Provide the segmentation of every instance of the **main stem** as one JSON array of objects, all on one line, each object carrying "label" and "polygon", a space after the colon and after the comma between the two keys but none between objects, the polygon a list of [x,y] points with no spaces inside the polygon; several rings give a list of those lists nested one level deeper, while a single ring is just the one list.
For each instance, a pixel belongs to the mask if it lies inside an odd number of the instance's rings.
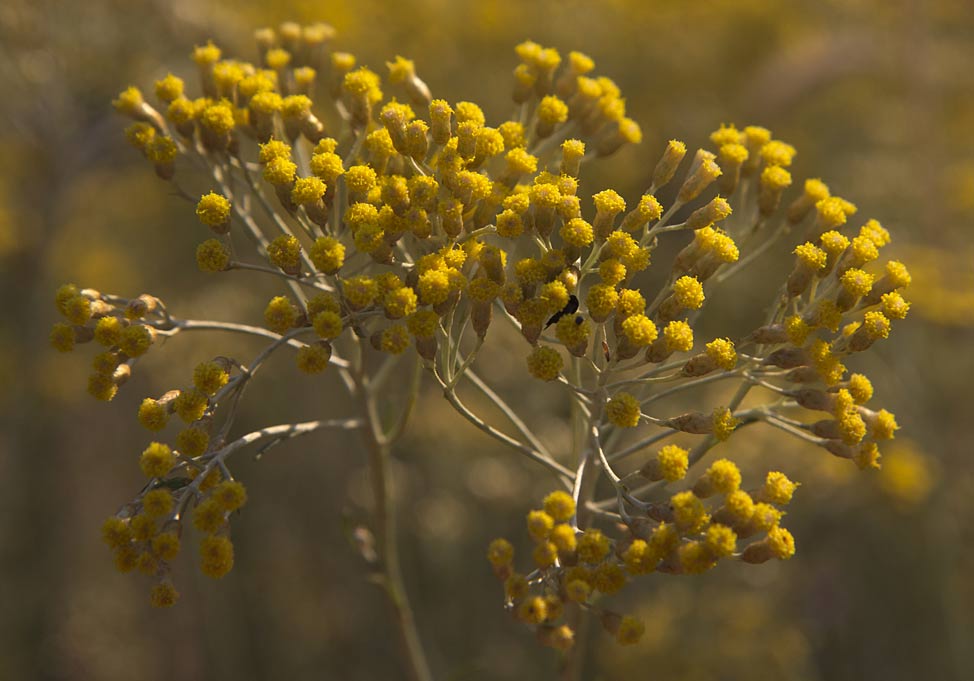
[{"label": "main stem", "polygon": [[402,575],[396,538],[396,518],[392,495],[389,466],[391,458],[389,442],[373,433],[369,435],[371,478],[375,506],[374,511],[375,532],[383,571],[383,585],[393,607],[412,678],[416,681],[432,681],[432,677],[418,633],[412,609],[410,605]]},{"label": "main stem", "polygon": [[[559,670],[560,681],[580,681],[587,647],[589,615],[581,608],[577,606],[571,610],[570,625],[575,633],[575,644],[567,651]],[[579,479],[575,483],[580,486],[576,509],[578,529],[585,531],[591,524],[592,513],[587,509],[587,505],[593,498],[598,475],[598,459],[594,449],[588,448],[584,451],[585,465],[581,467]]]},{"label": "main stem", "polygon": [[[600,472],[600,463],[595,443],[591,441],[592,426],[601,418],[603,406],[603,398],[600,393],[593,401],[588,417],[579,409],[573,409],[572,414],[578,428],[575,432],[584,436],[584,443],[579,452],[580,459],[575,482],[576,518],[578,529],[584,531],[592,524],[592,514],[587,505],[593,500]],[[560,681],[577,681],[581,680],[588,640],[589,618],[580,606],[572,610],[570,625],[575,632],[575,643],[565,656],[559,671]],[[599,389],[606,378],[600,376]]]},{"label": "main stem", "polygon": [[[382,572],[382,583],[394,611],[411,677],[415,681],[434,681],[420,639],[402,575],[396,538],[396,519],[390,476],[391,448],[394,441],[401,435],[403,423],[394,425],[391,436],[383,427],[375,397],[370,386],[376,384],[365,375],[362,345],[355,344],[351,362],[354,368],[352,395],[357,398],[367,424],[363,432],[369,451],[370,476],[374,500],[373,525]],[[419,384],[413,384],[413,390],[417,389]]]}]

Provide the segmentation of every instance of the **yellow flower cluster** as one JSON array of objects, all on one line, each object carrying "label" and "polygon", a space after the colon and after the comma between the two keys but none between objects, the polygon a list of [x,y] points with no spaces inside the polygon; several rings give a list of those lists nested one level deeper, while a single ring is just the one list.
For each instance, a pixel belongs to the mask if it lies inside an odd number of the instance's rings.
[{"label": "yellow flower cluster", "polygon": [[[207,415],[224,391],[234,388],[230,362],[223,358],[198,364],[193,371],[192,386],[167,392],[159,398],[145,398],[138,409],[138,421],[152,432],[164,430],[174,414],[187,426],[175,435],[175,448],[160,442],[153,442],[142,452],[139,463],[143,474],[152,480],[151,489],[106,522],[106,527],[118,527],[127,522],[144,528],[143,537],[135,537],[142,545],[109,540],[106,529],[106,540],[116,553],[116,566],[127,572],[127,557],[136,552],[141,556],[138,568],[157,579],[151,593],[151,602],[160,607],[174,604],[178,596],[171,582],[169,564],[178,552],[183,519],[189,506],[195,504],[192,516],[194,527],[205,535],[200,548],[200,563],[203,573],[213,577],[222,577],[233,566],[233,547],[228,536],[228,514],[245,505],[246,493],[242,484],[234,480],[223,480],[222,469],[217,464],[222,454],[211,449],[212,420]],[[160,520],[159,527],[139,518],[143,516]]]},{"label": "yellow flower cluster", "polygon": [[145,319],[162,311],[161,302],[148,294],[129,301],[109,296],[92,289],[78,289],[74,284],[64,284],[55,293],[55,304],[65,320],[54,325],[50,335],[51,345],[60,352],[71,352],[76,345],[93,341],[104,349],[92,361],[92,372],[88,381],[88,393],[99,400],[110,401],[116,396],[118,390],[130,377],[135,360],[148,352],[157,337],[156,329]]},{"label": "yellow flower cluster", "polygon": [[[151,480],[147,490],[104,523],[103,536],[114,553],[116,567],[124,573],[135,569],[156,579],[150,595],[154,605],[170,606],[179,598],[170,578],[170,564],[180,550],[181,521],[188,504],[196,503],[194,518],[197,528],[208,533],[201,548],[201,565],[206,575],[221,576],[232,567],[232,545],[227,537],[226,515],[244,504],[246,496],[241,483],[231,480],[220,481],[222,473],[214,463],[211,445],[212,411],[226,390],[232,389],[232,361],[222,358],[197,364],[188,387],[143,400],[138,409],[137,419],[149,432],[163,431],[175,415],[186,426],[175,434],[172,445],[154,441],[143,450],[138,461],[142,473]],[[55,302],[67,321],[54,326],[52,342],[59,350],[71,350],[75,343],[93,341],[106,349],[94,358],[88,391],[101,400],[111,400],[130,374],[135,359],[147,353],[158,335],[170,332],[173,324],[161,302],[149,295],[127,300],[68,284],[58,289]],[[210,518],[201,524],[200,517]]]},{"label": "yellow flower cluster", "polygon": [[[898,426],[892,413],[865,407],[873,388],[865,376],[847,373],[846,362],[887,335],[910,308],[901,293],[911,276],[898,260],[877,265],[890,236],[877,220],[867,220],[852,237],[841,233],[858,210],[817,179],[806,180],[789,201],[796,150],[763,127],[722,125],[710,135],[711,148],[689,153],[683,141],[669,140],[656,163],[649,188],[629,200],[609,187],[583,196],[578,180],[587,163],[642,140],[641,128],[626,115],[625,98],[612,79],[595,75],[593,59],[527,42],[517,45],[510,119],[490,121],[476,102],[434,99],[412,61],[396,56],[384,78],[346,52],[329,52],[330,27],[287,25],[287,31],[259,30],[260,59],[254,64],[226,58],[213,43],[195,49],[201,96],[192,99],[182,79],[170,74],[155,84],[156,107],[131,86],[113,104],[133,122],[125,133],[165,180],[173,178],[181,155],[212,169],[214,188],[198,200],[195,216],[209,231],[196,252],[198,268],[209,273],[246,268],[274,276],[287,288],[264,305],[264,327],[245,331],[294,348],[298,370],[313,375],[341,362],[342,343],[394,357],[413,349],[448,395],[476,354],[461,358],[461,336],[471,328],[480,347],[497,321],[510,322],[525,339],[521,363],[526,377],[569,386],[591,433],[571,494],[554,492],[526,518],[535,571],[530,578],[513,570],[513,545],[501,539],[490,545],[488,557],[505,586],[506,604],[550,646],[569,649],[575,633],[560,621],[567,607],[597,609],[607,630],[624,645],[639,640],[643,624],[596,606],[595,597],[616,593],[634,576],[657,572],[696,575],[728,558],[757,563],[794,554],[794,540],[778,522],[797,485],[779,472],[769,473],[763,486],[745,491],[736,463],[717,459],[685,489],[651,501],[640,500],[613,470],[613,463],[672,435],[698,439],[692,449],[666,443],[631,471],[654,489],[681,482],[711,448],[757,422],[776,427],[867,468],[879,466],[878,442],[892,438]],[[187,425],[170,444],[150,444],[139,461],[153,489],[110,521],[111,543],[121,564],[153,561],[153,601],[163,606],[176,600],[163,557],[151,547],[161,528],[178,527],[187,503],[196,503],[191,522],[205,535],[200,553],[204,573],[221,577],[233,564],[226,517],[246,500],[240,484],[223,478],[222,455],[211,443],[211,417],[256,368],[221,359],[197,366],[191,387],[144,400],[137,417],[152,432],[163,430],[174,413]],[[68,285],[57,291],[56,305],[66,320],[53,328],[50,342],[62,352],[93,339],[108,349],[96,358],[89,391],[110,400],[157,334],[183,330],[150,295],[127,301]],[[718,337],[697,346],[694,329],[714,287],[746,268],[773,238],[800,233],[791,271],[777,289],[767,321],[744,337]],[[683,389],[727,378],[746,382],[738,399],[681,414],[666,413],[660,400]],[[595,505],[624,528],[616,538],[595,527],[587,498],[575,508],[582,481],[595,468],[616,486],[619,513]],[[681,231],[685,244],[670,262],[653,262],[660,240]],[[257,262],[244,262],[229,237],[242,230],[257,244]],[[741,409],[745,391],[772,390],[778,401],[765,408]],[[619,438],[637,438],[646,427],[658,431],[649,441],[610,451]],[[830,417],[810,424],[788,410],[822,411]],[[647,292],[642,272],[657,269],[661,285]],[[468,411],[468,420],[498,435]],[[673,192],[659,193],[681,173]],[[258,205],[269,225],[258,224]]]},{"label": "yellow flower cluster", "polygon": [[[567,492],[554,491],[544,499],[543,508],[529,512],[526,521],[527,531],[534,543],[531,559],[535,571],[526,576],[514,569],[515,551],[508,539],[496,539],[488,546],[487,557],[498,579],[503,582],[506,604],[522,622],[536,628],[539,640],[560,649],[569,648],[574,638],[570,629],[559,621],[569,609],[582,607],[600,614],[605,629],[624,645],[638,642],[643,632],[642,622],[630,616],[621,617],[603,607],[601,597],[618,593],[631,579],[657,572],[668,574],[698,574],[714,568],[720,559],[732,559],[750,563],[762,563],[772,559],[787,560],[796,552],[792,534],[778,523],[784,514],[780,507],[788,504],[797,485],[777,470],[768,473],[764,486],[750,492],[741,489],[742,476],[736,465],[725,459],[714,462],[689,490],[674,494],[668,501],[648,508],[650,522],[630,523],[622,536],[612,539],[596,527],[581,531],[575,522],[575,502]],[[679,480],[686,474],[687,451],[669,444],[662,449],[646,473],[658,479]]]},{"label": "yellow flower cluster", "polygon": [[[199,476],[201,469],[191,465],[181,466],[181,476],[158,480],[142,494],[102,524],[102,538],[113,552],[115,565],[120,572],[137,571],[154,579],[149,601],[156,607],[174,606],[179,596],[171,580],[171,564],[181,551],[182,517],[188,504],[199,495],[202,500],[197,502],[193,517],[194,526],[204,534],[200,544],[200,566],[203,573],[216,579],[223,576],[233,567],[233,545],[228,535],[227,515],[243,506],[246,501],[246,493],[242,484],[234,480],[219,481],[219,473]],[[172,451],[165,445],[153,442],[142,455],[142,469],[152,477],[168,475],[176,460]]]},{"label": "yellow flower cluster", "polygon": [[[412,334],[411,317],[431,310],[441,317],[464,297],[479,308],[478,334],[485,336],[495,300],[521,322],[526,339],[537,341],[545,320],[560,311],[577,288],[579,273],[573,263],[597,241],[607,254],[600,264],[613,308],[616,289],[649,265],[649,248],[631,238],[661,216],[662,205],[649,193],[627,214],[625,200],[611,189],[595,194],[593,222],[582,219],[583,203],[575,179],[588,148],[601,157],[642,138],[637,124],[626,116],[620,89],[607,77],[592,77],[593,61],[575,52],[564,66],[557,51],[528,42],[518,46],[515,98],[523,110],[520,115],[491,128],[478,104],[433,100],[409,60],[399,57],[389,64],[390,83],[406,100],[387,99],[379,76],[344,53],[334,53],[329,66],[335,73],[330,92],[345,123],[358,132],[350,153],[337,154],[339,143],[317,117],[309,72],[326,66],[292,45],[275,44],[274,32],[261,31],[260,41],[268,46],[259,65],[225,59],[211,43],[193,52],[202,75],[203,97],[190,100],[184,82],[172,74],[156,83],[156,95],[165,106],[157,111],[134,86],[118,96],[115,108],[136,121],[128,136],[144,148],[156,137],[172,138],[181,153],[217,152],[239,159],[249,143],[256,150],[262,176],[296,225],[264,245],[269,266],[293,277],[334,276],[338,307],[324,337],[333,341],[344,328],[364,329],[380,351],[398,353],[412,340],[426,357],[436,351],[435,337]],[[202,223],[223,239],[209,239],[197,249],[197,262],[203,271],[218,272],[234,267],[225,238],[237,209],[222,192],[213,191],[200,198],[196,213]],[[315,322],[305,302],[275,298],[265,312],[268,328],[280,335]],[[379,286],[376,276],[340,277],[345,260],[355,253],[371,258],[376,270],[398,277],[398,286]],[[624,352],[648,346],[658,335],[652,320],[636,317],[623,329]],[[580,356],[590,340],[587,319],[561,325],[561,334]],[[325,365],[325,348],[303,350],[298,362],[311,374]],[[549,380],[557,373],[555,361],[536,356],[533,373]],[[540,252],[513,257],[532,233],[542,237]],[[295,147],[308,144],[311,154],[301,163]],[[623,302],[618,313],[620,324],[633,314]],[[551,242],[552,235],[563,238],[563,247]],[[385,327],[377,311],[394,323]],[[537,171],[544,160],[551,169]]]}]

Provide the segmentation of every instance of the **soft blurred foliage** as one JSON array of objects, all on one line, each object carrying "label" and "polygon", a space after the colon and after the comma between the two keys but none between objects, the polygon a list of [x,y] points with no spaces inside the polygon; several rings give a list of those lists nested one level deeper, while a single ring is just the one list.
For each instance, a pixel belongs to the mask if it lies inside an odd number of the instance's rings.
[{"label": "soft blurred foliage", "polygon": [[[508,114],[512,45],[525,39],[590,54],[619,83],[646,135],[642,144],[589,171],[582,195],[611,185],[630,198],[643,188],[663,143],[672,136],[698,146],[720,122],[763,124],[798,148],[797,176],[819,176],[894,233],[894,250],[914,271],[913,314],[862,366],[903,428],[877,474],[860,474],[844,461],[753,431],[732,453],[755,467],[773,465],[804,482],[787,519],[799,542],[796,560],[744,570],[730,563],[702,578],[655,577],[627,591],[618,609],[638,612],[648,623],[644,644],[624,651],[596,631],[585,678],[776,679],[974,679],[974,478],[968,402],[974,378],[974,70],[974,13],[968,0],[715,0],[701,4],[667,0],[305,1],[5,0],[0,6],[0,277],[5,314],[0,325],[0,585],[0,679],[400,679],[396,641],[385,603],[349,538],[369,502],[359,444],[347,435],[298,441],[237,469],[252,498],[236,525],[237,567],[226,579],[210,583],[187,562],[179,568],[183,600],[171,611],[150,611],[141,580],[116,574],[98,536],[99,523],[141,484],[135,458],[147,439],[133,416],[141,398],[180,383],[199,359],[258,348],[222,337],[179,341],[151,358],[110,407],[87,398],[83,357],[52,353],[47,342],[54,286],[66,280],[125,295],[151,291],[182,315],[257,321],[273,283],[234,273],[216,281],[194,270],[193,247],[202,234],[186,204],[125,143],[109,100],[129,82],[146,88],[168,70],[190,77],[189,50],[212,36],[229,53],[251,58],[251,29],[287,19],[331,22],[339,31],[338,44],[378,70],[397,53],[412,58],[436,97],[478,100],[494,124]],[[550,677],[558,662],[553,652],[536,646],[504,612],[483,549],[493,536],[523,537],[522,516],[553,483],[544,473],[495,446],[459,420],[431,388],[419,409],[397,471],[406,573],[438,678],[517,679]],[[248,406],[246,426],[340,411],[331,391],[282,362],[263,377],[263,399]],[[502,346],[483,361],[521,410],[544,422],[543,435],[554,446],[567,441],[564,406],[544,393],[516,389],[526,377]],[[766,302],[762,283],[770,271],[755,268],[724,297],[726,324]]]}]

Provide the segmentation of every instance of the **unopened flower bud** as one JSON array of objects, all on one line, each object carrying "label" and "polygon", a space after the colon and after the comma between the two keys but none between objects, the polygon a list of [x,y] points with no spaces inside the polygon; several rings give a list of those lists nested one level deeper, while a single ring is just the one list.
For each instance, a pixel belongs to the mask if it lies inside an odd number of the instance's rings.
[{"label": "unopened flower bud", "polygon": [[675,174],[681,161],[685,157],[687,149],[685,144],[678,140],[670,140],[660,159],[655,167],[653,175],[652,184],[654,190],[664,186],[670,182]]},{"label": "unopened flower bud", "polygon": [[684,182],[679,191],[677,200],[681,204],[688,203],[696,198],[721,175],[721,170],[714,160],[713,154],[702,149],[698,151],[690,170]]},{"label": "unopened flower bud", "polygon": [[762,172],[760,177],[758,202],[760,214],[766,217],[774,213],[778,206],[783,192],[793,182],[790,173],[780,166],[768,166]]},{"label": "unopened flower bud", "polygon": [[795,543],[790,531],[780,527],[774,527],[768,533],[766,538],[747,546],[742,553],[741,558],[745,563],[759,564],[774,558],[781,560],[787,560],[795,554]]}]

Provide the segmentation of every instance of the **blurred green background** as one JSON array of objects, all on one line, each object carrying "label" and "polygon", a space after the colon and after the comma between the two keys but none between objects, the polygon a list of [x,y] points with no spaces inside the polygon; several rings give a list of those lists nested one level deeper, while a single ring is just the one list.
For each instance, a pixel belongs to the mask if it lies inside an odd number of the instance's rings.
[{"label": "blurred green background", "polygon": [[[591,191],[613,186],[629,199],[638,196],[665,141],[674,136],[698,147],[721,122],[764,125],[797,147],[796,177],[819,177],[894,233],[889,250],[912,268],[911,316],[856,366],[877,384],[877,402],[894,411],[903,430],[884,454],[884,470],[871,475],[767,433],[752,433],[725,452],[749,463],[753,476],[774,465],[804,482],[785,520],[799,543],[795,560],[757,567],[729,563],[700,578],[649,577],[627,588],[614,604],[646,619],[644,643],[626,650],[597,634],[584,678],[860,680],[974,679],[974,471],[969,406],[974,374],[974,15],[970,0],[712,0],[583,0],[255,2],[5,0],[0,15],[0,337],[0,679],[391,679],[404,677],[384,601],[346,535],[368,508],[363,456],[350,436],[323,436],[286,444],[258,462],[242,456],[234,469],[250,490],[250,503],[233,525],[238,564],[228,578],[212,583],[183,555],[175,576],[183,599],[172,611],[151,611],[143,578],[115,573],[97,528],[141,484],[136,458],[148,438],[134,418],[139,400],[185,382],[195,363],[221,353],[249,356],[258,346],[223,337],[180,339],[152,354],[109,407],[85,395],[88,353],[60,356],[48,348],[53,289],[65,280],[128,296],[150,291],[181,315],[256,322],[274,286],[237,273],[214,279],[195,271],[192,249],[203,236],[190,210],[125,142],[109,101],[126,84],[145,88],[169,70],[191,79],[190,48],[212,36],[231,56],[252,59],[252,29],[286,20],[327,21],[339,30],[336,45],[377,70],[397,53],[412,58],[437,98],[480,101],[493,125],[507,117],[514,44],[527,39],[593,56],[599,73],[617,80],[646,136],[642,144],[586,171]],[[405,569],[432,664],[440,679],[529,679],[551,677],[558,660],[501,610],[501,593],[483,556],[487,541],[501,534],[523,543],[522,517],[551,486],[550,478],[469,428],[431,389],[416,416],[398,468]],[[340,412],[333,384],[302,378],[287,360],[262,377],[262,401],[250,400],[239,428]],[[517,403],[555,446],[567,438],[560,404],[525,396]],[[734,287],[734,306],[765,305],[764,277],[785,265],[755,271]],[[503,387],[517,386],[522,376],[496,354],[490,376]],[[739,312],[731,306],[716,316],[731,325]]]}]

